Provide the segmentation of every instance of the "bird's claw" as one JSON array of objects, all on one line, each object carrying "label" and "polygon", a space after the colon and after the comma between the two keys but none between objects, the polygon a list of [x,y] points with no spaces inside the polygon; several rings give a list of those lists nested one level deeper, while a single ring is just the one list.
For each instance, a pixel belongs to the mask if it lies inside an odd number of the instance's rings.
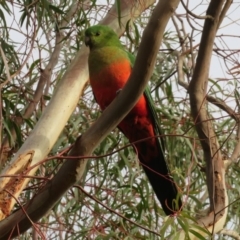
[{"label": "bird's claw", "polygon": [[123,90],[121,89],[120,89],[116,91],[116,95],[117,95]]}]

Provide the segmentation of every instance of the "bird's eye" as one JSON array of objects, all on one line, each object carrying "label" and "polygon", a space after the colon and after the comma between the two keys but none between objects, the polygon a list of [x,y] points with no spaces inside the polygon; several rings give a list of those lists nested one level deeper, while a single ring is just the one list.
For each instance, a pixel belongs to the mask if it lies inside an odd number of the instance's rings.
[{"label": "bird's eye", "polygon": [[100,34],[100,32],[96,32],[96,34],[94,35],[99,36]]}]

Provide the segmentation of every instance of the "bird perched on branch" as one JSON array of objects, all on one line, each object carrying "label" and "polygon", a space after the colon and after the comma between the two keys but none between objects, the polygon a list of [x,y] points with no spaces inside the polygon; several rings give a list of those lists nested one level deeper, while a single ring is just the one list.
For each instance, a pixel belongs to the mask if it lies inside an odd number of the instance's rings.
[{"label": "bird perched on branch", "polygon": [[[143,94],[137,103],[129,113],[120,123],[118,127],[134,146],[138,155],[141,164],[155,193],[161,204],[164,211],[167,215],[173,214],[181,208],[182,204],[177,188],[170,174],[165,158],[161,139],[158,138],[161,133],[153,103],[148,87]],[[90,52],[88,62],[90,79],[90,83],[96,100],[102,110],[103,110],[109,105],[126,83],[131,73],[134,63],[134,56],[125,50],[116,33],[110,27],[101,25],[96,25],[89,28],[85,31],[85,44],[90,47]]]}]

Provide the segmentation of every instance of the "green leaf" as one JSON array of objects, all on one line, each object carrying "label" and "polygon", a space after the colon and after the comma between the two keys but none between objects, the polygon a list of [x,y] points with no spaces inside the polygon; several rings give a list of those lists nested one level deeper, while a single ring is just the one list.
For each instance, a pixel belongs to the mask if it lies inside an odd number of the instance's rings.
[{"label": "green leaf", "polygon": [[166,238],[167,228],[168,228],[173,224],[174,220],[175,219],[171,217],[167,217],[167,220],[163,222],[162,227],[160,231],[161,236],[161,240],[165,240],[166,239],[165,236]]},{"label": "green leaf", "polygon": [[117,11],[118,17],[118,23],[120,27],[121,25],[121,1],[120,0],[116,0],[115,3]]},{"label": "green leaf", "polygon": [[53,10],[55,13],[64,14],[66,13],[59,8],[51,4],[49,4],[49,9]]},{"label": "green leaf", "polygon": [[4,130],[5,128],[6,132],[9,142],[10,142],[10,146],[14,146],[15,140],[14,142],[14,138],[11,132],[12,126],[12,122],[8,119],[4,119],[3,122]]},{"label": "green leaf", "polygon": [[192,229],[189,229],[189,233],[190,232],[197,237],[198,237],[199,240],[206,240],[206,238],[199,233]]},{"label": "green leaf", "polygon": [[186,235],[188,235],[189,227],[187,220],[186,220],[182,217],[178,217],[177,220],[182,229],[185,231]]}]

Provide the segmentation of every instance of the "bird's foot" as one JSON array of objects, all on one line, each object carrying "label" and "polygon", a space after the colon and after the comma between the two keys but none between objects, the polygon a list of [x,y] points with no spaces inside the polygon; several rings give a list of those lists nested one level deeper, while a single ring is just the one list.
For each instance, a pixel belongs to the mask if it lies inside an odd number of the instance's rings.
[{"label": "bird's foot", "polygon": [[117,95],[123,90],[121,89],[120,89],[116,91],[116,95]]}]

